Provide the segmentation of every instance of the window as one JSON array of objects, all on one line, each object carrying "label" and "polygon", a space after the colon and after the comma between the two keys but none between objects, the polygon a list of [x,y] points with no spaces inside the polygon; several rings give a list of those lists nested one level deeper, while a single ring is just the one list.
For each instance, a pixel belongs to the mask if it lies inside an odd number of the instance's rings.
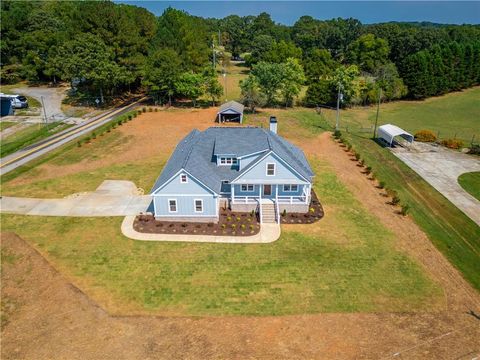
[{"label": "window", "polygon": [[287,184],[283,186],[283,190],[286,192],[297,192],[298,190],[298,185],[294,184]]},{"label": "window", "polygon": [[244,192],[253,192],[254,190],[254,185],[250,184],[242,184],[241,187],[241,191]]},{"label": "window", "polygon": [[220,164],[223,165],[236,165],[238,164],[238,160],[237,158],[227,157],[221,157],[220,160]]},{"label": "window", "polygon": [[181,173],[180,178],[181,183],[186,183],[188,182],[187,177],[187,175],[186,174],[182,174]]},{"label": "window", "polygon": [[200,213],[203,212],[203,200],[199,199],[195,199],[197,200],[194,200],[195,210],[196,213]]},{"label": "window", "polygon": [[269,176],[274,176],[275,174],[275,164],[273,163],[267,163],[267,171],[266,175]]},{"label": "window", "polygon": [[169,204],[169,212],[177,212],[177,200],[175,199],[170,199],[168,200]]}]

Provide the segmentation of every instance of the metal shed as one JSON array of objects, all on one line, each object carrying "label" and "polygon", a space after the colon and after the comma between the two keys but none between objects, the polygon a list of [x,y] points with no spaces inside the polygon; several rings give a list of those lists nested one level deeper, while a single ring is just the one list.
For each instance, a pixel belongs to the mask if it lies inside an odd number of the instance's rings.
[{"label": "metal shed", "polygon": [[2,118],[4,116],[13,115],[14,113],[14,109],[12,101],[13,100],[9,97],[1,95],[0,98],[1,105],[0,106],[1,114]]},{"label": "metal shed", "polygon": [[243,120],[244,105],[235,101],[230,101],[221,105],[217,113],[216,120],[220,123],[224,122],[237,121],[242,124]]},{"label": "metal shed", "polygon": [[390,124],[386,124],[378,127],[378,138],[382,139],[385,142],[391,147],[393,145],[395,137],[399,136],[401,137],[410,143],[412,143],[414,139],[414,136],[402,129],[394,125]]}]

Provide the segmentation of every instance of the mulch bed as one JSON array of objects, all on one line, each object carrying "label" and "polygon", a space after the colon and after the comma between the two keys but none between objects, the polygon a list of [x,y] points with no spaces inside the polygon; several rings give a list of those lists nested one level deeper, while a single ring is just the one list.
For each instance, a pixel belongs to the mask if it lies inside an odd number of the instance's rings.
[{"label": "mulch bed", "polygon": [[133,226],[136,231],[144,233],[185,234],[196,235],[237,236],[251,236],[260,232],[260,225],[256,214],[237,212],[233,212],[229,209],[220,208],[219,223],[181,222],[156,221],[153,215],[140,215],[136,217]]},{"label": "mulch bed", "polygon": [[324,216],[324,212],[321,204],[315,192],[312,189],[311,194],[311,202],[309,206],[309,211],[306,213],[297,213],[281,212],[281,224],[308,224],[316,222],[320,220]]}]

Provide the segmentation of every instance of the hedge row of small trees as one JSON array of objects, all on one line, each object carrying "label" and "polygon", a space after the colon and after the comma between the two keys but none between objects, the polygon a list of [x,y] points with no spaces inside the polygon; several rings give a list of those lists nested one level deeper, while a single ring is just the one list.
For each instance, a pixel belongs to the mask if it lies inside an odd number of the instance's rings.
[{"label": "hedge row of small trees", "polygon": [[437,137],[434,132],[430,130],[425,129],[417,132],[416,132],[414,136],[416,141],[421,142],[437,142],[443,146],[444,146],[451,149],[461,149],[464,145],[463,141],[460,140],[455,138],[451,138],[440,140]]},{"label": "hedge row of small trees", "polygon": [[[369,180],[375,181],[376,177],[373,171],[372,167],[367,165],[364,159],[362,159],[360,153],[357,152],[349,142],[348,140],[343,137],[340,131],[336,130],[333,135],[336,140],[340,143],[340,146],[344,147],[347,152],[354,156],[355,159],[358,163],[359,167],[364,168],[363,173],[367,175]],[[395,190],[390,189],[386,187],[386,183],[383,181],[379,181],[376,188],[382,189],[386,192],[386,196],[390,196],[391,198],[390,204],[393,206],[401,206],[400,213],[401,215],[406,216],[410,210],[410,206],[406,203],[402,203],[400,198]]]},{"label": "hedge row of small trees", "polygon": [[[147,111],[147,108],[143,107],[142,110],[136,110],[122,115],[117,117],[110,122],[104,126],[100,128],[78,141],[77,142],[77,147],[81,147],[83,144],[87,144],[96,139],[97,135],[102,137],[105,133],[109,133],[113,130],[117,128],[117,126],[121,126],[125,123],[132,120],[139,115]],[[148,111],[152,111],[151,107]]]}]

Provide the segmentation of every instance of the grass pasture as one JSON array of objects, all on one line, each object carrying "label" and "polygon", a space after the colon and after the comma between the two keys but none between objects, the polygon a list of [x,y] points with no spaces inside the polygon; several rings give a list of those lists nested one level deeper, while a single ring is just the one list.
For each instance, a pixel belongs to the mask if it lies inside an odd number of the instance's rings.
[{"label": "grass pasture", "polygon": [[0,150],[0,157],[3,157],[45,138],[72,126],[72,125],[61,123],[51,123],[47,125],[39,124],[37,125],[33,124],[10,135],[3,139],[2,140]]},{"label": "grass pasture", "polygon": [[462,188],[469,193],[474,197],[480,201],[480,172],[472,172],[470,173],[466,173],[459,176],[458,181]]},{"label": "grass pasture", "polygon": [[3,231],[14,231],[32,243],[63,271],[75,279],[85,291],[102,303],[113,304],[114,311],[185,315],[277,315],[303,313],[330,312],[412,311],[422,309],[440,308],[444,302],[440,288],[430,280],[415,262],[394,248],[394,235],[385,230],[376,218],[369,214],[336,177],[330,168],[321,161],[312,159],[319,177],[314,187],[330,215],[308,228],[290,226],[285,229],[280,240],[272,244],[256,245],[150,243],[125,239],[119,231],[122,218],[55,218],[3,216]]},{"label": "grass pasture", "polygon": [[[480,143],[480,128],[479,124],[480,114],[480,86],[462,91],[427,99],[423,101],[401,101],[381,104],[380,109],[378,125],[390,123],[398,126],[413,134],[417,131],[424,129],[428,129],[439,135],[440,139],[454,138],[461,139],[465,145],[469,145],[474,135],[474,143]],[[357,133],[361,132],[372,137],[376,114],[376,106],[360,107],[340,111],[340,128],[344,131],[348,128],[349,132]],[[332,127],[335,123],[335,110],[322,109],[322,113]]]},{"label": "grass pasture", "polygon": [[[90,295],[113,311],[127,312],[186,315],[271,315],[324,312],[415,311],[442,307],[444,300],[439,286],[431,280],[415,261],[395,248],[395,235],[384,228],[379,221],[364,208],[337,178],[332,169],[320,158],[311,158],[318,174],[315,189],[328,215],[314,226],[285,226],[281,238],[271,245],[185,244],[151,243],[128,240],[120,234],[121,218],[49,218],[6,215],[2,217],[2,230],[15,232],[38,248],[51,262]],[[213,120],[204,121],[214,111],[173,109],[164,112],[147,113],[79,147],[75,144],[68,145],[32,163],[2,177],[4,195],[56,197],[94,189],[105,179],[128,179],[148,190],[178,140],[193,127],[202,129],[213,124]],[[293,140],[312,139],[323,130],[309,127],[318,115],[310,110],[293,111],[283,115],[289,119],[281,123],[281,131],[288,132]],[[269,117],[266,110],[258,117],[249,118],[249,122],[263,123]],[[122,154],[121,164],[118,155]]]},{"label": "grass pasture", "polygon": [[8,128],[18,124],[17,122],[11,122],[5,121],[1,121],[0,124],[0,131],[2,131]]}]

